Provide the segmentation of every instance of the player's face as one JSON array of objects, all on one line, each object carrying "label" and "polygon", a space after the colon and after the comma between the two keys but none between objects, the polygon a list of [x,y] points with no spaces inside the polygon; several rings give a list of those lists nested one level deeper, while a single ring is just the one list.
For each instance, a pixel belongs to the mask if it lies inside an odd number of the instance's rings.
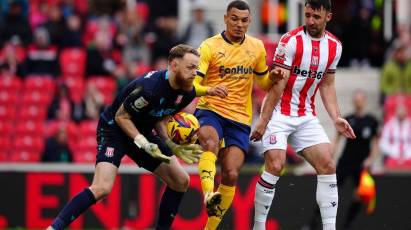
[{"label": "player's face", "polygon": [[199,65],[199,57],[193,54],[189,53],[186,53],[183,58],[179,59],[175,59],[175,67],[176,79],[176,83],[181,86],[183,90],[191,90],[192,88],[193,82],[197,73],[197,72]]},{"label": "player's face", "polygon": [[353,103],[356,111],[362,111],[365,107],[367,103],[366,96],[363,92],[356,92],[354,95],[353,99]]},{"label": "player's face", "polygon": [[314,10],[308,5],[307,5],[304,10],[305,18],[305,25],[308,32],[311,37],[318,38],[322,37],[326,26],[326,23],[331,20],[332,15],[333,14],[327,11],[322,7],[319,9]]},{"label": "player's face", "polygon": [[224,17],[224,19],[226,26],[226,34],[230,40],[236,41],[234,42],[240,41],[244,38],[245,34],[246,33],[251,22],[250,13],[248,10],[240,10],[236,8],[231,8]]}]

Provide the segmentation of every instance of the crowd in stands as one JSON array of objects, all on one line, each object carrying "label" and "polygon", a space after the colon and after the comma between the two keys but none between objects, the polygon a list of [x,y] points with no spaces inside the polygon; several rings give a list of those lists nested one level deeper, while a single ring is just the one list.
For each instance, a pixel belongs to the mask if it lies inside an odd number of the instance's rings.
[{"label": "crowd in stands", "polygon": [[[95,162],[96,145],[95,130],[100,112],[112,101],[118,91],[132,79],[150,70],[166,68],[168,51],[173,46],[182,42],[198,47],[202,40],[218,32],[205,17],[205,2],[195,2],[192,6],[192,18],[180,37],[177,32],[177,0],[162,1],[158,0],[121,1],[113,0],[100,1],[96,0],[13,0],[0,2],[0,146],[0,161],[25,162],[51,161],[85,163]],[[381,138],[381,148],[386,155],[390,166],[406,165],[410,168],[411,154],[405,151],[402,144],[398,144],[398,154],[384,149],[384,143],[392,146],[398,136],[399,142],[411,146],[411,137],[399,137],[398,132],[391,131],[398,128],[402,121],[390,121],[399,118],[401,109],[395,109],[405,102],[407,111],[406,121],[410,118],[411,98],[411,38],[409,28],[398,26],[397,38],[388,49],[387,60],[382,66],[381,87],[381,104],[384,109],[384,122]],[[368,22],[353,24],[351,33],[365,33],[363,26],[371,27],[370,19],[379,9],[353,5],[360,19]],[[360,53],[351,55],[363,63],[362,57],[372,57],[355,47],[346,48]],[[256,90],[255,112],[259,110],[264,93]],[[263,40],[268,51],[274,50],[275,42]],[[286,16],[281,14],[277,20],[282,23],[286,23]],[[359,39],[353,46],[365,47]],[[272,59],[272,52],[267,52],[269,64]],[[290,159],[294,162],[301,162],[297,156]],[[364,61],[375,65],[373,59]],[[263,25],[269,18],[262,18]],[[399,156],[401,163],[395,162]],[[285,10],[281,6],[280,13]],[[265,23],[263,31],[267,29]],[[348,22],[342,24],[349,26]],[[334,27],[334,31],[340,31]],[[250,162],[256,161],[250,158]]]}]

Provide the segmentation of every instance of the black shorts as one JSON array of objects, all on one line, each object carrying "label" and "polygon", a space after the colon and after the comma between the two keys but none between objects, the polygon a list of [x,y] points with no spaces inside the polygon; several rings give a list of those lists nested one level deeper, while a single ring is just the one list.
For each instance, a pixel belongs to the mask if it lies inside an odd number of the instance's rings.
[{"label": "black shorts", "polygon": [[[97,128],[97,149],[96,164],[100,162],[108,162],[113,164],[118,168],[124,155],[128,156],[140,167],[142,167],[152,172],[163,162],[151,156],[142,149],[138,148],[134,143],[133,139],[129,137],[123,132],[119,126],[112,122],[106,122],[104,119],[100,118]],[[156,144],[164,155],[171,156],[172,154],[171,150],[166,146],[164,141],[157,135],[153,133],[144,135],[149,142]]]}]

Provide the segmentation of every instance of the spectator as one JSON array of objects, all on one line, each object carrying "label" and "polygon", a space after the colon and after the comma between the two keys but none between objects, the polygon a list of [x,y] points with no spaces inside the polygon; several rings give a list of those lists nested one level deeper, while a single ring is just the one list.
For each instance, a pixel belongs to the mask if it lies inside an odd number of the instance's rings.
[{"label": "spectator", "polygon": [[73,102],[70,97],[69,90],[67,86],[61,83],[58,88],[49,107],[47,119],[50,120],[69,121],[72,119],[75,121],[81,121],[83,113],[82,110],[82,106]]},{"label": "spectator", "polygon": [[191,20],[184,33],[182,37],[182,42],[192,46],[193,47],[198,48],[203,41],[208,38],[214,35],[214,30],[211,23],[205,19],[205,14],[204,10],[205,6],[204,3],[199,0],[194,3],[192,8],[193,14],[193,20]]},{"label": "spectator", "polygon": [[406,47],[399,41],[395,41],[393,44],[393,51],[392,58],[385,63],[382,68],[381,83],[381,89],[382,103],[385,97],[394,94],[403,92],[410,94],[411,92],[411,63],[408,59],[406,55]]},{"label": "spectator", "polygon": [[153,32],[149,34],[151,34],[153,38],[152,51],[151,49],[152,54],[151,63],[154,64],[159,59],[163,58],[167,59],[168,55],[168,51],[175,45],[178,43],[177,32],[177,19],[171,15],[166,17],[161,17],[157,18],[155,26]]},{"label": "spectator", "polygon": [[65,128],[60,128],[55,135],[48,138],[47,138],[44,151],[42,155],[42,162],[72,162],[73,159],[72,154],[69,147],[68,148],[68,143],[67,132]]},{"label": "spectator", "polygon": [[7,41],[11,39],[16,40],[20,42],[26,46],[31,42],[31,30],[30,25],[27,19],[23,13],[23,7],[24,1],[13,1],[10,5],[7,14],[0,24],[0,45]]},{"label": "spectator", "polygon": [[108,31],[100,30],[95,34],[94,41],[94,46],[89,47],[87,50],[86,75],[87,76],[97,75],[102,76],[113,76],[115,72],[120,66],[120,53],[116,50],[112,50],[112,44],[111,37]]},{"label": "spectator", "polygon": [[44,26],[47,30],[50,36],[50,43],[54,45],[61,46],[61,42],[62,40],[66,35],[64,34],[66,25],[65,24],[64,18],[62,17],[62,13],[60,7],[59,9],[58,5],[55,5],[51,6],[48,12],[48,19]]},{"label": "spectator", "polygon": [[82,35],[81,20],[79,16],[74,14],[71,15],[67,17],[64,35],[61,42],[63,48],[64,47],[81,47],[82,45]]},{"label": "spectator", "polygon": [[98,120],[100,113],[103,112],[104,106],[104,100],[103,95],[99,92],[97,88],[94,84],[91,83],[87,85],[87,89],[82,106],[83,108],[83,118],[85,119]]},{"label": "spectator", "polygon": [[0,75],[5,76],[18,76],[23,77],[25,74],[24,63],[22,52],[24,52],[22,47],[13,45],[14,44],[8,43],[3,47],[3,48],[0,53]]},{"label": "spectator", "polygon": [[29,46],[27,51],[26,66],[27,71],[27,75],[49,75],[54,77],[58,76],[60,71],[59,67],[58,56],[58,49],[55,45],[51,45],[50,42],[49,35],[46,29],[42,27],[38,27],[34,33],[34,43]]},{"label": "spectator", "polygon": [[411,119],[408,117],[405,105],[401,104],[397,106],[396,115],[383,125],[382,134],[380,141],[380,147],[381,151],[386,157],[385,164],[391,166],[403,166],[406,162],[411,160]]}]

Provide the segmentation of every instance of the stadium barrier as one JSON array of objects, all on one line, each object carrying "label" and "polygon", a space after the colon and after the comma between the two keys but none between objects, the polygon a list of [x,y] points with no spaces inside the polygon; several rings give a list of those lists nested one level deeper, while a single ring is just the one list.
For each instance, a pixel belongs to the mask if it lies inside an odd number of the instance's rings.
[{"label": "stadium barrier", "polygon": [[[70,197],[79,192],[91,182],[94,165],[46,164],[0,164],[0,183],[2,187],[0,191],[0,229],[21,227],[32,229],[44,228],[50,223]],[[112,192],[105,200],[94,206],[70,226],[74,229],[88,228],[113,229],[123,228],[138,229],[149,229],[154,227],[156,219],[159,201],[164,187],[162,183],[152,175],[134,166],[121,167]],[[355,229],[410,229],[411,223],[411,213],[409,209],[411,202],[411,191],[410,174],[397,174],[395,175],[375,176],[377,191],[377,206],[375,212],[370,215],[364,213],[359,216],[355,223]],[[285,176],[278,183],[273,208],[270,213],[267,229],[298,229],[309,220],[313,213],[315,205],[315,176]],[[240,178],[238,187],[232,208],[221,224],[221,229],[229,229],[242,230],[251,229],[253,218],[253,204],[255,184],[260,176],[258,172],[245,168]],[[180,208],[180,213],[174,222],[173,229],[202,229],[206,220],[206,212],[202,200],[200,184],[195,167],[186,167],[191,176],[190,188],[185,197]],[[350,186],[346,186],[341,190],[338,223],[342,222],[350,200],[352,192]]]}]

